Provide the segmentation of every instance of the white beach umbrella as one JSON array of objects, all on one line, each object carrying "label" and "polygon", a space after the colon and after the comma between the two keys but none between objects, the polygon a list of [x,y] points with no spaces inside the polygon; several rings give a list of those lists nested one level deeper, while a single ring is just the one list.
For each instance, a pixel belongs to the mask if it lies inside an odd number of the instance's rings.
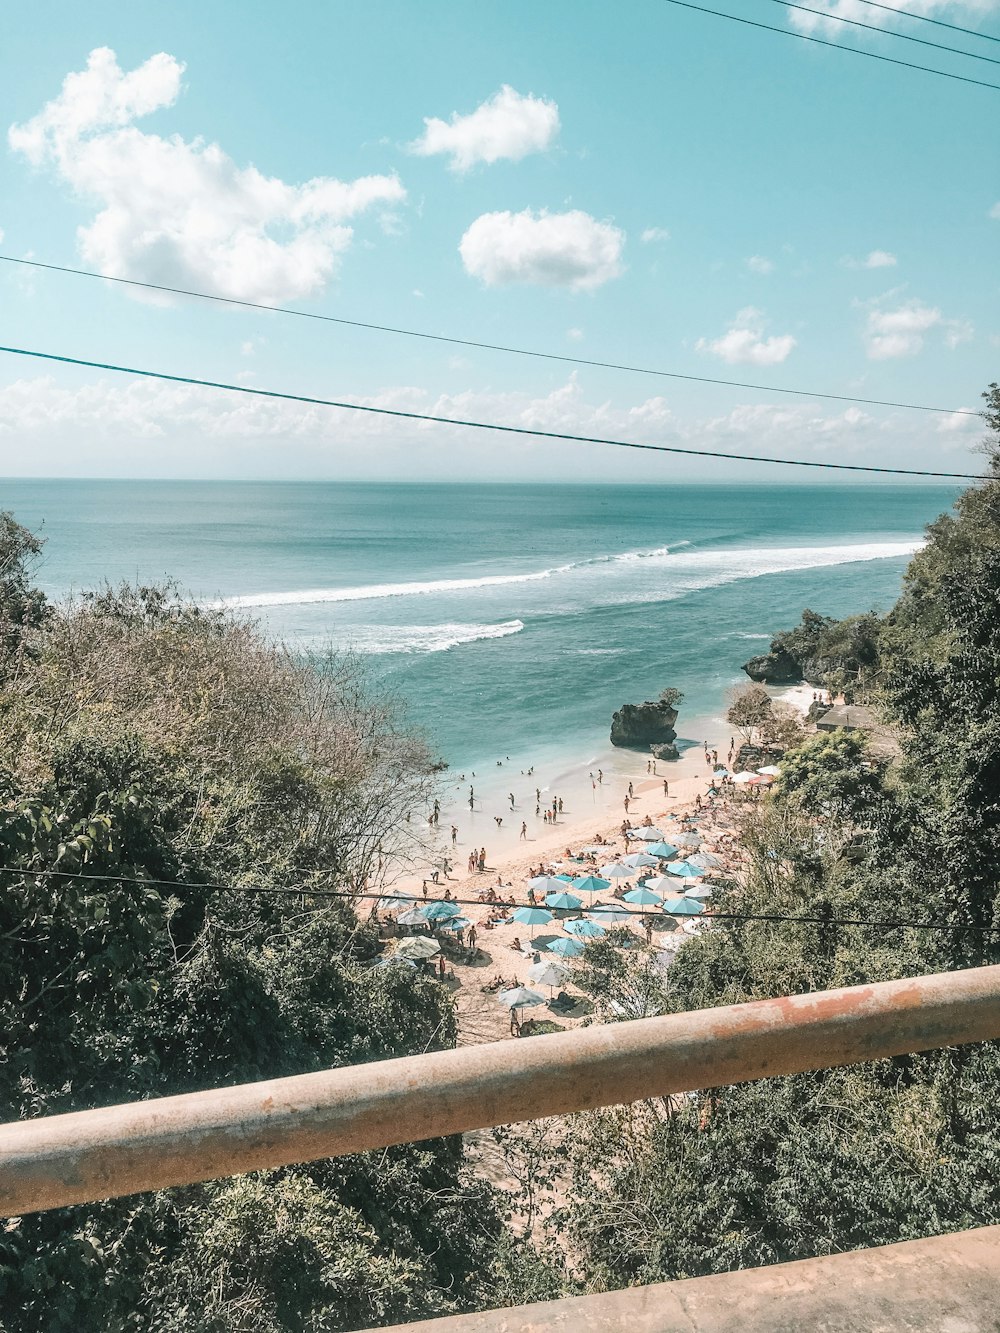
[{"label": "white beach umbrella", "polygon": [[634,873],[634,868],[624,863],[624,861],[617,861],[601,867],[600,872],[601,877],[611,880],[614,879],[626,879],[631,877]]},{"label": "white beach umbrella", "polygon": [[667,876],[658,876],[647,879],[645,883],[645,887],[650,890],[661,893],[668,892],[672,894],[676,892],[677,888],[677,883],[675,878]]},{"label": "white beach umbrella", "polygon": [[589,916],[602,924],[613,924],[631,920],[638,914],[625,907],[615,903],[613,904],[599,904],[589,911]]},{"label": "white beach umbrella", "polygon": [[508,1009],[515,1009],[547,1003],[545,997],[539,993],[523,986],[514,988],[501,992],[498,997],[499,1002]]},{"label": "white beach umbrella", "polygon": [[553,988],[560,987],[570,977],[570,971],[564,966],[550,959],[544,959],[529,968],[527,975],[530,982]]},{"label": "white beach umbrella", "polygon": [[759,768],[757,771],[760,775],[776,777],[780,775],[781,771],[781,767],[774,765],[770,765]]},{"label": "white beach umbrella", "polygon": [[634,869],[641,867],[655,867],[659,865],[659,859],[655,856],[642,852],[630,854],[621,858],[623,865],[630,866]]},{"label": "white beach umbrella", "polygon": [[423,908],[415,907],[399,914],[396,921],[401,925],[407,926],[426,925],[428,921]]},{"label": "white beach umbrella", "polygon": [[761,780],[759,775],[751,771],[744,771],[734,775],[733,782],[740,785],[751,784],[758,784]]},{"label": "white beach umbrella", "polygon": [[546,895],[552,893],[557,893],[567,890],[568,882],[564,879],[549,875],[540,875],[528,881],[530,887],[538,894]]}]

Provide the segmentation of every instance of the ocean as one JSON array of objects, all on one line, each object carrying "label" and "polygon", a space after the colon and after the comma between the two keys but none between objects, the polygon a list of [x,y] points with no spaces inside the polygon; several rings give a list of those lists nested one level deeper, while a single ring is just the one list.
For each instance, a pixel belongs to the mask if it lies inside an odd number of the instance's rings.
[{"label": "ocean", "polygon": [[0,481],[0,505],[47,539],[37,581],[55,598],[110,581],[175,579],[198,599],[226,601],[259,620],[268,633],[304,649],[333,645],[358,651],[382,686],[403,700],[410,717],[454,770],[476,769],[508,756],[519,766],[591,757],[606,748],[611,713],[624,702],[655,698],[666,685],[685,691],[678,731],[698,739],[701,719],[721,716],[727,689],[744,679],[740,663],[765,648],[772,632],[796,623],[804,606],[833,616],[891,607],[926,524],[951,505],[958,491],[947,487],[833,486],[386,484],[60,480]]}]

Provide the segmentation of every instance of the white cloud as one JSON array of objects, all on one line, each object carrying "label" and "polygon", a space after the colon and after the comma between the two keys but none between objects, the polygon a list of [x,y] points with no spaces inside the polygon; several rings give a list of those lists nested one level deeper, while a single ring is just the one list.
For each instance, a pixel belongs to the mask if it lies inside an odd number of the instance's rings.
[{"label": "white cloud", "polygon": [[941,418],[937,428],[940,433],[947,434],[963,434],[982,431],[983,421],[978,409],[964,407]]},{"label": "white cloud", "polygon": [[584,334],[583,330],[577,327],[572,327],[567,330],[567,338],[572,341],[580,341],[584,338]]},{"label": "white cloud", "polygon": [[[0,386],[0,447],[8,474],[81,476],[213,476],[446,478],[481,477],[544,479],[650,477],[650,467],[662,466],[662,478],[784,476],[767,469],[637,453],[594,445],[540,440],[218,392],[189,386],[106,378],[81,386],[58,374]],[[853,405],[840,412],[802,400],[784,404],[740,402],[714,417],[679,417],[665,397],[617,401],[589,399],[574,375],[548,393],[473,390],[441,395],[409,385],[387,386],[361,397],[334,383],[322,386],[327,393],[366,405],[502,423],[536,429],[686,447],[913,467],[940,456],[941,448],[970,449],[977,436],[963,427],[943,436],[938,421],[914,421],[908,413],[870,415]]]},{"label": "white cloud", "polygon": [[410,151],[423,156],[445,154],[451,157],[451,170],[465,171],[479,163],[493,163],[500,160],[517,161],[534,152],[544,151],[551,146],[560,128],[558,108],[554,102],[531,95],[522,95],[508,85],[503,85],[497,93],[468,115],[452,114],[450,123],[437,118],[424,118],[425,130],[422,137],[410,145]]},{"label": "white cloud", "polygon": [[874,360],[882,360],[914,355],[922,349],[926,332],[942,321],[941,310],[923,305],[918,300],[912,300],[894,309],[890,310],[878,308],[870,310],[864,335],[868,358]]},{"label": "white cloud", "polygon": [[971,321],[964,319],[949,319],[943,321],[945,343],[948,348],[952,350],[973,339],[975,330]]},{"label": "white cloud", "polygon": [[1000,220],[1000,200],[991,209],[989,215],[991,219]]},{"label": "white cloud", "polygon": [[731,364],[745,363],[764,366],[783,363],[796,345],[796,339],[788,334],[763,337],[764,322],[762,313],[751,306],[737,313],[730,330],[715,340],[699,339],[696,345],[697,350],[710,353]]},{"label": "white cloud", "polygon": [[[875,26],[887,26],[893,21],[890,13],[870,6],[861,0],[822,0],[813,0],[812,8],[822,8],[824,14],[819,16],[799,10],[790,10],[787,15],[794,26],[805,32],[820,30],[827,36],[857,35],[857,30],[832,20],[838,18],[858,21]],[[977,17],[996,13],[996,0],[909,0],[905,7],[909,13],[927,17],[949,14],[961,21],[973,20]],[[897,3],[895,9],[902,10],[904,6]]]},{"label": "white cloud", "polygon": [[897,262],[896,256],[889,252],[877,249],[870,252],[866,258],[862,262],[862,267],[869,269],[875,269],[896,266]]},{"label": "white cloud", "polygon": [[768,275],[773,272],[775,266],[773,261],[763,256],[755,255],[747,259],[747,267],[753,272],[762,275]]},{"label": "white cloud", "polygon": [[641,234],[640,241],[645,244],[669,241],[670,237],[670,233],[668,229],[654,226],[645,229]]},{"label": "white cloud", "polygon": [[497,212],[480,215],[469,227],[462,238],[459,249],[466,271],[489,287],[519,282],[581,290],[592,290],[620,274],[625,233],[578,210],[555,214],[527,209],[519,213]]},{"label": "white cloud", "polygon": [[97,215],[78,231],[79,250],[87,264],[109,275],[202,289],[225,296],[273,304],[314,293],[336,272],[340,258],[353,241],[348,220],[370,208],[402,202],[406,193],[396,176],[373,175],[347,182],[319,176],[297,186],[263,174],[254,166],[240,167],[215,144],[144,133],[133,125],[135,118],[172,106],[179,96],[184,65],[162,52],[130,72],[123,72],[110,48],[91,51],[86,70],[67,75],[60,94],[27,123],[9,128],[9,145],[36,166],[49,166],[78,197],[96,202]]}]

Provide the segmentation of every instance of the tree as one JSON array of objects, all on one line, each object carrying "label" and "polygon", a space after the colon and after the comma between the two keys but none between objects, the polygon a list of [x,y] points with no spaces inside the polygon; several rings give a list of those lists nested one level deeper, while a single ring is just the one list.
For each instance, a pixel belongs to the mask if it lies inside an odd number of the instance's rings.
[{"label": "tree", "polygon": [[684,692],[675,687],[668,687],[661,691],[659,698],[660,702],[675,710],[678,709],[684,698]]},{"label": "tree", "polygon": [[0,682],[10,671],[16,671],[28,632],[43,623],[49,613],[45,594],[31,584],[32,570],[43,549],[42,540],[18,523],[9,511],[1,511],[0,516]]},{"label": "tree", "polygon": [[729,723],[735,727],[747,744],[752,744],[758,732],[766,725],[772,714],[772,700],[766,689],[762,685],[749,683],[733,690],[726,716]]}]

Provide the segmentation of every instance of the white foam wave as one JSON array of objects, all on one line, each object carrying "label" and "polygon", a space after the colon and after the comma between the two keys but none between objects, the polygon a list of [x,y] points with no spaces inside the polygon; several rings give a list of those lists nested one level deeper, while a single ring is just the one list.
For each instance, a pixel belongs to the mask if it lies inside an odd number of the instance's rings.
[{"label": "white foam wave", "polygon": [[666,600],[696,589],[762,575],[913,555],[924,543],[917,538],[907,540],[796,547],[721,547],[692,550],[687,542],[645,550],[597,556],[535,571],[468,577],[249,594],[223,598],[213,605],[237,608],[259,608],[326,603],[338,603],[448,593],[540,582],[598,567],[628,566],[647,579],[652,574],[677,575],[676,583],[659,587],[651,598],[645,588],[639,600]]},{"label": "white foam wave", "polygon": [[[399,626],[367,625],[346,627],[337,634],[334,644],[363,654],[408,654],[442,652],[462,645],[479,641],[504,638],[521,632],[525,628],[521,619],[491,624],[448,623],[428,625],[403,625]],[[301,648],[325,648],[331,644],[331,635],[319,636],[303,636],[295,639],[295,645]]]}]

